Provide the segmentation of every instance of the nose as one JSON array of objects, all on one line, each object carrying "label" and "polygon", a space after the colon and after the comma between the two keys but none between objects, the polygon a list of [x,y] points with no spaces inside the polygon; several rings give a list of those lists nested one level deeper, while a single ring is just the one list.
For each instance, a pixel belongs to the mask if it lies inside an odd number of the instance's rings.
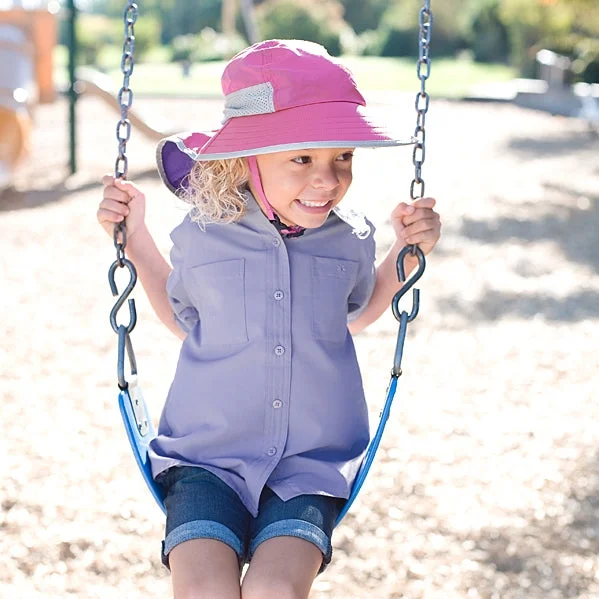
[{"label": "nose", "polygon": [[334,190],[340,183],[338,175],[335,169],[332,165],[322,165],[314,174],[312,185],[315,189],[328,190]]}]

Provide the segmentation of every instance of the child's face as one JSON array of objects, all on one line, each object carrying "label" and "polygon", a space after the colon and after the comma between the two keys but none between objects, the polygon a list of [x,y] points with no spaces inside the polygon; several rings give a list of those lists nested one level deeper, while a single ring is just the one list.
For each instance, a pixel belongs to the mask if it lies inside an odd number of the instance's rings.
[{"label": "child's face", "polygon": [[352,181],[352,162],[353,148],[321,148],[314,149],[280,152],[256,156],[265,195],[273,209],[284,223],[290,225],[297,225],[307,228],[316,228],[324,223],[332,209],[342,200]]}]

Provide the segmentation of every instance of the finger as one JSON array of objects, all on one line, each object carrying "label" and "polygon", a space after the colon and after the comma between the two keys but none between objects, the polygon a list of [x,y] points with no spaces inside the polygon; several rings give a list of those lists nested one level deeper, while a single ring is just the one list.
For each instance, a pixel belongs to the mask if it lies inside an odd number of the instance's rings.
[{"label": "finger", "polygon": [[130,213],[130,210],[126,203],[120,202],[120,201],[108,198],[105,198],[100,204],[100,209],[114,212],[121,215],[126,216]]},{"label": "finger", "polygon": [[107,174],[102,177],[102,185],[106,187],[114,184],[115,178],[111,175]]},{"label": "finger", "polygon": [[110,186],[105,188],[103,195],[104,200],[111,200],[125,205],[129,203],[132,199],[125,191],[120,190],[114,186]]},{"label": "finger", "polygon": [[406,245],[418,245],[422,246],[429,245],[434,245],[439,239],[439,235],[431,231],[428,231],[408,237],[405,241]]},{"label": "finger", "polygon": [[115,179],[115,186],[119,189],[123,191],[130,196],[130,198],[142,197],[144,194],[133,184],[127,181],[120,179]]},{"label": "finger", "polygon": [[402,225],[407,226],[421,220],[440,220],[439,215],[431,209],[427,208],[419,208],[414,210],[414,212],[403,217],[402,218]]},{"label": "finger", "polygon": [[124,221],[126,217],[111,210],[107,210],[100,207],[97,212],[97,218],[98,222],[103,223],[116,223]]},{"label": "finger", "polygon": [[392,212],[391,217],[394,218],[403,218],[401,217],[414,213],[415,209],[412,205],[404,202],[401,202],[396,206]]},{"label": "finger", "polygon": [[425,197],[423,198],[419,198],[413,201],[410,205],[416,208],[434,208],[436,202],[435,198],[429,197]]},{"label": "finger", "polygon": [[431,230],[408,237],[405,241],[405,245],[414,245],[425,246],[429,245],[433,246],[439,239],[439,235],[435,234]]},{"label": "finger", "polygon": [[413,241],[416,239],[422,240],[423,234],[428,236],[429,232],[438,237],[439,233],[439,228],[437,222],[433,220],[421,220],[405,228],[401,234],[405,241],[409,243],[417,243],[420,241]]}]

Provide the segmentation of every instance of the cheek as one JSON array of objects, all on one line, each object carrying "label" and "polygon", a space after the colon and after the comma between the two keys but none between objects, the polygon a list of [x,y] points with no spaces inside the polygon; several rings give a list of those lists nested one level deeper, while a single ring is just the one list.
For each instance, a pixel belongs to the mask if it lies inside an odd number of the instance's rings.
[{"label": "cheek", "polygon": [[344,171],[340,173],[339,173],[338,177],[340,184],[344,190],[345,192],[349,188],[353,180],[353,175],[351,170],[347,170],[349,171]]},{"label": "cheek", "polygon": [[299,194],[305,185],[305,181],[299,178],[287,174],[273,177],[263,182],[265,192],[267,196],[271,195],[282,200],[292,196],[294,198]]}]

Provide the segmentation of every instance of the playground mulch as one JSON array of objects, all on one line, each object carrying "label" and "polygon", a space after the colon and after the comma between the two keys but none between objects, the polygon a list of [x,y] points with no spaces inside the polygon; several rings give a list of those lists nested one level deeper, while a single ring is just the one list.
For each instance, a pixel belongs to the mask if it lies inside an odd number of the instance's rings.
[{"label": "playground mulch", "polygon": [[[498,103],[454,103],[434,101],[427,120],[426,192],[437,197],[444,221],[443,238],[421,281],[421,312],[409,328],[399,392],[379,457],[356,505],[335,533],[333,564],[315,581],[312,599],[477,599],[589,599],[599,597],[599,248],[599,139],[582,122]],[[112,242],[94,221],[101,175],[114,167],[116,115],[98,100],[87,96],[79,102],[79,174],[67,178],[67,106],[62,100],[36,109],[31,157],[18,173],[14,188],[0,196],[0,311],[1,436],[0,596],[27,599],[169,597],[170,580],[159,559],[163,516],[143,486],[130,455],[117,408],[116,338],[107,320],[113,301],[106,272],[114,257]],[[396,201],[406,199],[412,175],[410,149],[358,152],[353,197],[375,221],[381,252],[391,243],[387,215]],[[178,343],[156,319],[140,289],[136,297],[139,321],[133,337],[142,385],[155,419],[159,414],[177,358]],[[169,230],[183,217],[183,210],[160,185],[153,167],[154,144],[135,132],[130,143],[130,176],[148,192],[148,222],[162,250],[169,251]],[[390,313],[356,339],[374,423],[383,401],[395,344],[397,325]],[[174,129],[218,121],[218,102],[140,100],[136,103]],[[406,132],[413,131],[413,98],[381,98],[376,108],[387,116],[406,115]]]}]

